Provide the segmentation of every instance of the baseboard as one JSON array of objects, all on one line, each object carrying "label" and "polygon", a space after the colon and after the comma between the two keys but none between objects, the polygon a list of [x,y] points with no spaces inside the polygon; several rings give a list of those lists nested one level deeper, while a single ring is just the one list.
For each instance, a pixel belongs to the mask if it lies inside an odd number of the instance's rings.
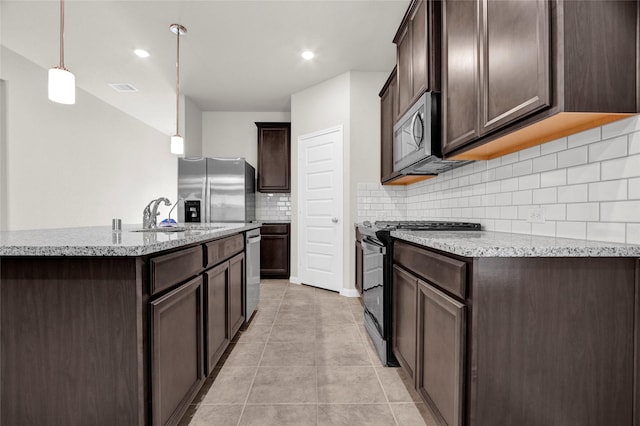
[{"label": "baseboard", "polygon": [[302,284],[302,282],[299,278],[294,276],[290,276],[289,279],[290,282],[296,284]]},{"label": "baseboard", "polygon": [[340,295],[347,297],[359,297],[360,295],[357,289],[348,289],[344,288],[340,291]]}]

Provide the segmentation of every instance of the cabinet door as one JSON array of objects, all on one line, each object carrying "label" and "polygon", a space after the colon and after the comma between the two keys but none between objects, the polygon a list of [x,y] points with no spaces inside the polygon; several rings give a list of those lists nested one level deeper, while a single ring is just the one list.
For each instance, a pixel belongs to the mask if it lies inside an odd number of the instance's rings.
[{"label": "cabinet door", "polygon": [[408,21],[403,29],[401,29],[396,42],[397,46],[397,82],[398,86],[397,93],[398,97],[397,102],[399,115],[403,114],[410,106],[413,95],[412,80],[412,59],[411,55],[412,51],[411,40],[410,22]]},{"label": "cabinet door", "polygon": [[260,266],[260,273],[261,277],[270,278],[289,278],[290,248],[290,235],[267,235],[263,234],[261,237],[260,256],[261,261]]},{"label": "cabinet door", "polygon": [[363,250],[362,245],[360,241],[356,241],[355,246],[355,286],[358,291],[359,295],[363,295]]},{"label": "cabinet door", "polygon": [[411,379],[415,381],[416,361],[416,339],[417,311],[417,278],[394,265],[393,270],[392,326],[392,349],[394,354]]},{"label": "cabinet door", "polygon": [[230,328],[229,335],[232,339],[244,322],[244,312],[243,308],[244,298],[244,281],[245,277],[244,258],[244,254],[242,253],[229,260],[229,293],[228,304],[229,324]]},{"label": "cabinet door", "polygon": [[[485,134],[540,109],[550,106],[549,2],[545,0],[526,1],[514,0],[484,0],[482,10],[481,40],[480,44],[481,66],[482,105],[480,109],[482,116],[480,133]],[[448,90],[456,90],[449,83]]]},{"label": "cabinet door", "polygon": [[412,75],[412,101],[416,99],[428,89],[428,72],[429,66],[428,61],[429,57],[428,55],[427,0],[418,0],[411,17],[411,53]]},{"label": "cabinet door", "polygon": [[417,388],[423,397],[447,425],[462,425],[463,384],[465,337],[465,316],[464,305],[424,282],[418,280],[418,351]]},{"label": "cabinet door", "polygon": [[151,392],[152,404],[152,425],[177,424],[204,381],[203,367],[202,298],[202,290],[203,278],[199,276],[153,302],[150,303],[151,317],[151,344],[152,388]]},{"label": "cabinet door", "polygon": [[225,262],[220,265],[206,272],[205,291],[205,309],[206,339],[207,375],[211,372],[228,346],[231,339],[229,326],[227,305],[229,285],[229,262]]},{"label": "cabinet door", "polygon": [[258,169],[257,190],[260,192],[290,192],[290,123],[255,123],[258,127]]},{"label": "cabinet door", "polygon": [[443,11],[442,73],[443,99],[443,152],[447,153],[477,137],[479,133],[478,128],[478,35],[479,1],[470,1],[447,0],[442,3]]},{"label": "cabinet door", "polygon": [[395,123],[396,115],[396,111],[395,102],[397,86],[396,81],[396,73],[394,69],[388,81],[380,95],[381,109],[381,132],[380,136],[381,140],[381,182],[383,183],[393,178],[393,127]]}]

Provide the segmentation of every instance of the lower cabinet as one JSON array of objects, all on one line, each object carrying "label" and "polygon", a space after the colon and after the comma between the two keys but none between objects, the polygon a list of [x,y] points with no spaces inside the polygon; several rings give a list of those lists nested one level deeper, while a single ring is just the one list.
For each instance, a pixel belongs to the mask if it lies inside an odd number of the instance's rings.
[{"label": "lower cabinet", "polygon": [[417,356],[417,370],[416,387],[423,398],[428,401],[430,405],[447,425],[461,425],[463,409],[465,334],[465,308],[463,304],[457,301],[425,282],[418,280]]},{"label": "lower cabinet", "polygon": [[416,351],[417,345],[416,338],[417,318],[418,282],[417,278],[398,267],[394,265],[393,272],[392,325],[392,350],[398,361],[415,383],[416,361]]},{"label": "lower cabinet", "polygon": [[264,223],[261,228],[260,259],[260,274],[261,278],[277,278],[288,279],[290,275],[290,223]]},{"label": "lower cabinet", "polygon": [[200,388],[205,378],[203,370],[203,325],[202,321],[203,297],[203,277],[198,276],[158,299],[150,303],[151,317],[151,339],[152,425],[177,424]]},{"label": "lower cabinet", "polygon": [[358,239],[355,243],[355,287],[361,297],[363,294],[363,273],[364,275],[363,266],[363,252],[362,243]]},{"label": "lower cabinet", "polygon": [[243,286],[245,269],[244,265],[245,263],[244,254],[240,253],[229,260],[229,286],[228,309],[230,333],[231,338],[236,334],[244,322],[244,311],[243,307],[244,297],[244,291]]},{"label": "lower cabinet", "polygon": [[211,372],[230,343],[231,339],[228,317],[227,303],[229,290],[229,262],[226,262],[205,272],[205,310],[207,343],[206,347],[207,371],[207,375]]}]

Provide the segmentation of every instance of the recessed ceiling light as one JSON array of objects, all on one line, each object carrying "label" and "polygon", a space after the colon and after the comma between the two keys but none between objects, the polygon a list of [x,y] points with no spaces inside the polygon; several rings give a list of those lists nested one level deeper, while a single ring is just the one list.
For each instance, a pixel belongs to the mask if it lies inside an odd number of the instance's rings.
[{"label": "recessed ceiling light", "polygon": [[134,52],[138,57],[143,58],[147,58],[151,55],[146,50],[142,49],[135,49]]},{"label": "recessed ceiling light", "polygon": [[300,55],[306,60],[310,60],[314,58],[315,54],[311,51],[305,51]]},{"label": "recessed ceiling light", "polygon": [[138,90],[136,87],[129,83],[109,83],[108,85],[113,89],[118,92],[123,93],[138,92]]}]

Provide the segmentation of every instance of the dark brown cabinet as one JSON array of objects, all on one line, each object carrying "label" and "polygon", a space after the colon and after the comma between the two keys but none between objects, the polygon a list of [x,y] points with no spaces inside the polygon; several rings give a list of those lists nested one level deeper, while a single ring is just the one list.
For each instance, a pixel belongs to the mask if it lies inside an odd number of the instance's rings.
[{"label": "dark brown cabinet", "polygon": [[463,419],[464,365],[465,343],[465,308],[463,304],[440,291],[436,288],[423,281],[418,280],[418,298],[417,373],[416,388],[424,399],[430,401],[430,406],[437,409],[437,414],[444,420],[447,425],[463,425]]},{"label": "dark brown cabinet", "polygon": [[[513,424],[529,426],[556,424],[594,425],[607,424],[635,425],[633,389],[640,389],[640,377],[635,366],[640,356],[634,342],[640,322],[640,309],[634,297],[640,285],[640,262],[631,258],[468,258],[424,248],[397,239],[394,245],[393,340],[394,353],[407,373],[415,377],[415,386],[424,401],[429,405],[439,424],[480,426]],[[531,407],[546,407],[538,411]]]},{"label": "dark brown cabinet", "polygon": [[264,223],[261,228],[260,257],[260,274],[261,278],[277,278],[288,279],[290,275],[290,223]]},{"label": "dark brown cabinet", "polygon": [[394,173],[393,168],[393,129],[397,116],[397,106],[396,93],[397,89],[396,68],[394,69],[380,92],[381,124],[381,132],[380,136],[381,144],[381,181],[383,184],[397,177],[398,173]]},{"label": "dark brown cabinet", "polygon": [[291,156],[290,133],[290,123],[278,122],[256,122],[258,134],[257,138],[258,150],[257,187],[257,192],[265,192],[286,193],[291,191]]},{"label": "dark brown cabinet", "polygon": [[199,276],[156,300],[150,303],[151,317],[151,348],[152,416],[152,425],[167,425],[177,424],[204,381],[203,363],[202,288],[203,278]]},{"label": "dark brown cabinet", "polygon": [[490,159],[626,117],[640,111],[639,82],[640,55],[637,44],[638,1],[551,1],[485,0],[467,1],[443,0],[442,5],[442,77],[443,151],[446,157],[460,159]]},{"label": "dark brown cabinet", "polygon": [[448,152],[476,138],[540,109],[550,106],[549,31],[549,1],[539,0],[522,2],[518,1],[488,0],[459,2],[461,1],[443,1],[443,94],[444,127],[443,150]]},{"label": "dark brown cabinet", "polygon": [[397,95],[398,115],[403,115],[426,90],[438,90],[437,83],[439,72],[439,64],[434,63],[438,60],[440,33],[439,2],[428,0],[414,0],[410,5],[393,41],[397,46]]},{"label": "dark brown cabinet", "polygon": [[392,350],[398,361],[407,373],[411,379],[415,381],[416,363],[416,355],[417,343],[416,339],[417,317],[418,281],[415,277],[394,265],[393,272],[392,320]]},{"label": "dark brown cabinet", "polygon": [[207,363],[207,374],[213,371],[213,369],[230,343],[232,337],[230,331],[228,309],[229,279],[229,262],[225,262],[209,270],[205,274],[205,309],[207,344],[206,343]]},{"label": "dark brown cabinet", "polygon": [[229,334],[232,338],[236,334],[244,322],[244,312],[243,308],[244,298],[244,291],[243,287],[245,270],[244,263],[245,262],[244,253],[240,253],[229,260],[229,289],[228,306],[229,324],[230,330]]}]

